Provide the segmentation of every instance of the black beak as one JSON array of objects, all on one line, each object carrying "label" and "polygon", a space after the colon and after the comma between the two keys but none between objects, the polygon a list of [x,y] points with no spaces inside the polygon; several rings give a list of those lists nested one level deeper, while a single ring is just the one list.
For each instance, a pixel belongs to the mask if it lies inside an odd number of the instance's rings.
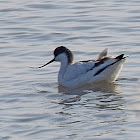
[{"label": "black beak", "polygon": [[47,63],[43,65],[38,67],[39,68],[41,68],[55,61],[55,58],[53,59]]}]

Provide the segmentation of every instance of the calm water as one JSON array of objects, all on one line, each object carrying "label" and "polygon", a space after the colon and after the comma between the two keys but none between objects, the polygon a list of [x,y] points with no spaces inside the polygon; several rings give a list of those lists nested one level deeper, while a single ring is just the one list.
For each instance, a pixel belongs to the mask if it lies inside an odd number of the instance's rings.
[{"label": "calm water", "polygon": [[[115,0],[117,1],[109,0],[73,0],[69,1],[59,0],[55,1],[43,0],[36,1],[30,0],[0,0],[0,59],[1,57],[0,79],[0,140],[45,140],[56,139],[64,140],[68,139],[72,140],[133,140],[139,140],[140,134],[140,55],[140,0]],[[39,66],[47,62],[53,58],[53,50],[60,45],[64,45],[73,51],[76,61],[91,59],[96,58],[99,52],[106,48],[109,48],[109,55],[118,55],[122,53],[130,55],[125,64],[118,80],[113,84],[108,84],[86,87],[82,89],[72,90],[68,90],[58,86],[57,79],[57,75],[59,68],[59,63],[54,63],[42,69],[31,69],[30,66]]]}]

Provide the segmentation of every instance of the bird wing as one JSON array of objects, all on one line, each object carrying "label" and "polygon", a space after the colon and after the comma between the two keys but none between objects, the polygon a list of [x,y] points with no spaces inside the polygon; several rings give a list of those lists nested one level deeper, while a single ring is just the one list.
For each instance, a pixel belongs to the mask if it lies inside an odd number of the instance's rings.
[{"label": "bird wing", "polygon": [[105,57],[106,55],[107,57],[107,53],[108,49],[107,48],[104,50],[99,54],[97,59],[95,60],[98,61]]}]

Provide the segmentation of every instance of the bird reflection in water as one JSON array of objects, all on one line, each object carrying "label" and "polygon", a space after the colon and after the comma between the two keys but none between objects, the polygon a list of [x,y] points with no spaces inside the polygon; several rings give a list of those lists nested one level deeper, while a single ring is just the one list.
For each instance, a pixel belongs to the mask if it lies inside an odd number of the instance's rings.
[{"label": "bird reflection in water", "polygon": [[[91,127],[93,124],[94,128],[93,131],[94,133],[94,129],[98,129],[101,131],[95,131],[95,137],[96,135],[100,136],[104,133],[105,134],[112,133],[112,131],[118,131],[118,133],[123,133],[127,131],[127,130],[121,127],[121,126],[127,122],[127,114],[125,108],[124,110],[125,101],[122,95],[119,91],[119,86],[117,83],[109,84],[105,84],[101,83],[101,84],[94,86],[92,85],[83,87],[83,88],[73,90],[67,89],[64,88],[59,86],[59,91],[62,95],[60,101],[59,99],[59,104],[60,104],[62,108],[60,109],[62,110],[57,113],[61,116],[69,118],[69,117],[72,118],[67,120],[61,125],[65,126],[65,124],[73,124],[77,123],[77,125],[81,124],[86,121],[88,125],[90,121]],[[118,126],[117,128],[111,128],[111,124],[114,124]],[[95,124],[98,126],[102,126],[98,128],[96,128]],[[107,126],[107,128],[101,127],[105,125]]]},{"label": "bird reflection in water", "polygon": [[92,101],[92,103],[96,105],[95,107],[99,109],[111,109],[111,107],[114,111],[115,107],[117,109],[121,108],[122,104],[122,102],[123,98],[119,92],[119,85],[116,83],[99,83],[101,84],[92,85],[88,85],[84,87],[76,89],[71,89],[65,88],[61,86],[58,87],[59,93],[63,93],[65,96],[65,98],[63,99],[61,99],[60,104],[69,105],[71,106],[72,105],[76,103],[78,104],[79,103],[80,105],[81,99],[85,94],[87,98],[89,93],[90,95],[90,99],[88,99],[83,103],[85,104]]}]

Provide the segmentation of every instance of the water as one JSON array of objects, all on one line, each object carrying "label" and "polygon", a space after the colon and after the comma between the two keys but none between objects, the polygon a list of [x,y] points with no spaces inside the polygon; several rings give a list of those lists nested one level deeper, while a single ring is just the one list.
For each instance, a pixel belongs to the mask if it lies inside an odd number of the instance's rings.
[{"label": "water", "polygon": [[[140,1],[136,0],[124,1],[126,0],[119,0],[115,1],[111,0],[106,1],[102,0],[75,0],[67,1],[61,0],[57,1],[41,0],[40,1],[26,0],[18,1],[0,0],[0,59],[1,57],[0,79],[0,140],[38,140],[55,139],[92,140],[118,140],[133,139],[138,140],[140,136],[140,86],[140,73],[139,69],[140,65],[140,60],[139,56],[140,50],[139,43],[140,29]],[[99,52],[106,48],[109,48],[109,55],[117,55],[124,53],[131,56],[127,60],[120,75],[118,80],[113,84],[108,84],[91,86],[75,90],[67,90],[58,86],[57,79],[57,73],[59,69],[59,63],[54,63],[42,69],[31,69],[30,66],[39,66],[46,63],[53,58],[53,50],[60,45],[64,45],[73,51],[76,61],[91,59],[96,58]]]}]

